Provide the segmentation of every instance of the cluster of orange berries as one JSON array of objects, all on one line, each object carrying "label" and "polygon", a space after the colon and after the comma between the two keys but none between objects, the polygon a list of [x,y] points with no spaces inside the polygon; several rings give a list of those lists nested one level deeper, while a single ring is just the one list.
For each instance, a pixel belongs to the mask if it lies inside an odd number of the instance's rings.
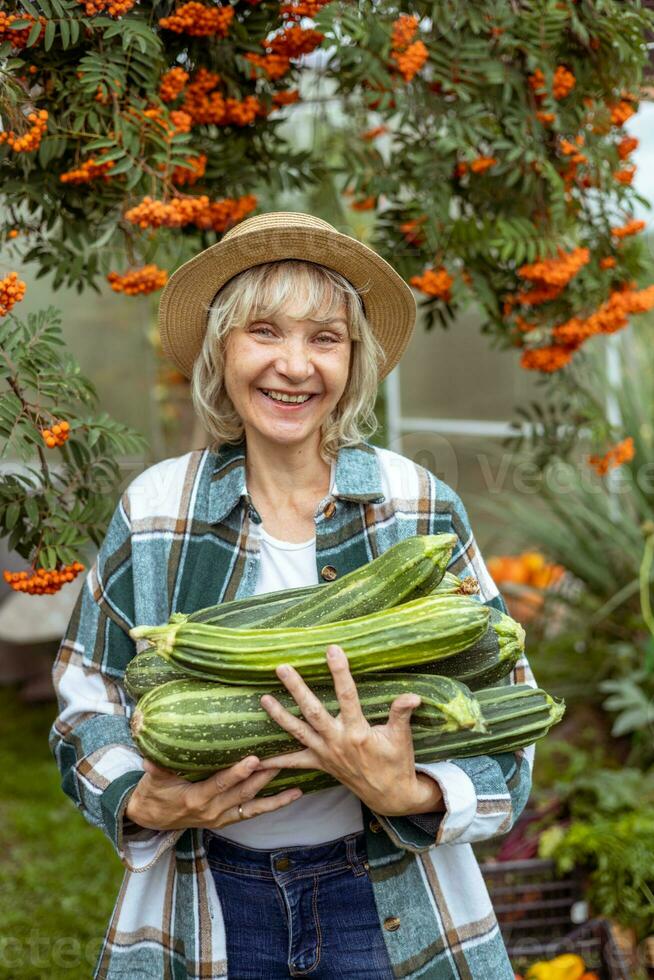
[{"label": "cluster of orange berries", "polygon": [[[574,74],[562,65],[558,65],[554,72],[552,84],[552,93],[554,98],[559,101],[566,97],[575,86],[576,80]],[[536,69],[528,78],[528,83],[534,94],[538,105],[542,102],[546,94],[546,82],[544,74],[541,69]]]},{"label": "cluster of orange berries", "polygon": [[30,594],[53,594],[59,591],[63,585],[74,580],[85,567],[82,563],[76,561],[58,569],[48,570],[42,567],[36,568],[31,576],[27,571],[15,572],[3,571],[3,577],[13,590]]},{"label": "cluster of orange berries", "polygon": [[[0,43],[9,40],[13,48],[18,49],[24,48],[27,43],[31,29],[36,19],[30,14],[10,14],[0,11]],[[46,20],[45,16],[39,15],[39,21],[41,24],[41,30],[37,39],[37,43],[41,41],[44,35]],[[24,28],[12,30],[11,25],[18,20],[29,20],[30,24]]]},{"label": "cluster of orange berries", "polygon": [[[263,55],[253,52],[247,52],[245,57],[251,64],[262,69],[267,75],[270,80],[276,80],[285,76],[290,71],[291,63],[290,58],[281,55],[273,54]],[[251,80],[256,78],[256,71],[250,71],[250,78]]]},{"label": "cluster of orange berries", "polygon": [[320,32],[310,28],[302,28],[296,24],[286,28],[270,40],[264,39],[261,43],[267,53],[293,59],[312,52],[323,42],[325,36]]},{"label": "cluster of orange berries", "polygon": [[627,159],[633,151],[637,149],[639,145],[639,141],[636,137],[624,136],[618,143],[616,147],[618,155],[621,160]]},{"label": "cluster of orange berries", "polygon": [[159,89],[159,96],[165,103],[174,101],[182,92],[189,78],[189,73],[180,67],[175,66],[164,73],[161,78]]},{"label": "cluster of orange berries", "polygon": [[401,14],[393,23],[391,34],[391,47],[395,50],[401,50],[407,47],[413,40],[418,29],[419,18],[414,15]]},{"label": "cluster of orange berries", "polygon": [[454,280],[445,268],[431,269],[427,269],[422,275],[415,275],[411,277],[410,284],[430,296],[438,298],[446,302],[450,300],[451,296],[450,291]]},{"label": "cluster of orange berries", "polygon": [[634,458],[635,452],[634,442],[632,437],[628,437],[612,447],[603,455],[593,454],[588,457],[588,462],[599,475],[603,476],[610,470],[618,467]]},{"label": "cluster of orange berries", "polygon": [[[586,318],[574,317],[552,329],[553,344],[539,348],[526,349],[521,356],[521,366],[527,369],[551,373],[568,364],[579,347],[594,335],[613,333],[627,326],[629,314],[643,313],[654,307],[654,285],[638,291],[632,285],[626,284],[611,293],[609,297],[596,311]],[[531,329],[531,325],[523,325]]]},{"label": "cluster of orange berries", "polygon": [[117,292],[121,292],[131,296],[149,294],[163,287],[168,279],[168,273],[154,264],[149,264],[122,275],[112,271],[106,277],[112,289]]},{"label": "cluster of orange berries", "polygon": [[632,219],[622,226],[611,228],[611,234],[616,238],[621,239],[638,233],[644,229],[646,224],[644,220]]},{"label": "cluster of orange berries", "polygon": [[557,257],[537,261],[531,264],[524,265],[517,270],[518,275],[534,284],[530,290],[520,292],[514,297],[508,296],[505,302],[505,313],[515,303],[533,306],[555,299],[580,269],[590,261],[590,251],[586,248],[578,248],[568,253],[559,248]]},{"label": "cluster of orange berries", "polygon": [[476,174],[482,173],[489,169],[497,163],[497,158],[493,157],[479,156],[472,161],[469,165],[470,171]]},{"label": "cluster of orange berries", "polygon": [[488,571],[495,582],[498,586],[507,583],[531,586],[537,588],[548,588],[560,579],[565,572],[564,567],[558,564],[547,563],[543,555],[538,552],[524,552],[519,555],[507,555],[490,557],[487,562]]},{"label": "cluster of orange berries", "polygon": [[600,268],[604,270],[615,267],[617,263],[616,257],[612,256],[606,256],[599,259],[599,264]]},{"label": "cluster of orange berries", "polygon": [[637,169],[635,165],[631,165],[617,171],[613,172],[613,178],[618,182],[629,186],[633,181]]},{"label": "cluster of orange berries", "polygon": [[18,229],[12,229],[8,231],[7,236],[8,239],[13,239],[17,237],[18,237],[19,233]]},{"label": "cluster of orange berries", "polygon": [[197,37],[213,36],[226,37],[235,12],[234,7],[230,5],[214,7],[209,7],[195,0],[191,0],[177,8],[171,16],[158,19],[159,26],[176,33],[182,33]]},{"label": "cluster of orange berries", "polygon": [[[201,152],[197,157],[190,156],[186,158],[187,162],[186,166],[179,165],[174,168],[171,179],[176,186],[193,185],[206,173],[207,155]],[[165,167],[165,163],[159,166]]]},{"label": "cluster of orange berries", "polygon": [[106,13],[113,17],[118,17],[123,15],[131,10],[136,0],[78,0],[85,5],[85,13],[89,16],[99,13]]},{"label": "cluster of orange berries", "polygon": [[0,316],[6,316],[15,304],[23,300],[26,290],[26,285],[23,281],[18,279],[18,275],[15,271],[11,271],[4,279],[0,280]]},{"label": "cluster of orange berries", "polygon": [[18,136],[11,130],[0,133],[0,144],[5,142],[16,152],[32,152],[39,148],[42,138],[47,128],[48,113],[47,110],[40,110],[37,112],[32,112],[27,116],[27,120],[33,125],[22,135]]},{"label": "cluster of orange berries", "polygon": [[636,109],[630,100],[624,99],[609,107],[610,111],[611,121],[614,126],[623,126],[625,122],[635,114]]},{"label": "cluster of orange berries", "polygon": [[400,224],[400,230],[407,242],[412,245],[421,246],[424,242],[424,236],[420,227],[427,219],[424,214],[418,218],[408,220]]},{"label": "cluster of orange berries", "polygon": [[252,122],[257,116],[266,114],[266,110],[255,96],[248,96],[242,101],[232,98],[225,98],[220,91],[214,91],[221,80],[220,75],[205,68],[199,68],[184,91],[184,98],[180,111],[188,116],[192,124],[236,125],[245,126]]},{"label": "cluster of orange berries", "polygon": [[428,58],[428,51],[423,41],[419,40],[413,41],[419,22],[417,17],[402,14],[393,24],[391,36],[391,51],[390,58],[395,65],[406,82],[410,82],[421,69]]},{"label": "cluster of orange berries", "polygon": [[66,420],[55,423],[51,428],[44,428],[39,430],[42,437],[48,448],[53,448],[62,446],[68,439],[70,435],[70,425]]},{"label": "cluster of orange berries", "polygon": [[580,151],[580,147],[584,146],[585,138],[583,134],[578,134],[575,138],[574,143],[562,137],[559,142],[559,148],[561,152],[566,158],[566,169],[561,173],[566,186],[570,186],[577,178],[577,171],[579,166],[588,162],[587,156]]},{"label": "cluster of orange berries", "polygon": [[101,179],[106,182],[112,179],[108,173],[114,166],[114,161],[100,161],[93,158],[89,158],[78,167],[66,172],[62,173],[59,178],[61,182],[75,184],[85,184],[97,179]]},{"label": "cluster of orange berries", "polygon": [[220,201],[211,202],[207,196],[203,195],[195,198],[175,198],[168,202],[157,201],[147,195],[141,203],[125,213],[125,219],[143,228],[176,227],[192,224],[197,228],[222,232],[240,221],[257,207],[257,198],[253,195],[246,195],[237,199],[226,198]]},{"label": "cluster of orange berries", "polygon": [[292,104],[299,101],[300,95],[299,90],[296,89],[292,90],[285,90],[274,93],[271,100],[276,107]]}]

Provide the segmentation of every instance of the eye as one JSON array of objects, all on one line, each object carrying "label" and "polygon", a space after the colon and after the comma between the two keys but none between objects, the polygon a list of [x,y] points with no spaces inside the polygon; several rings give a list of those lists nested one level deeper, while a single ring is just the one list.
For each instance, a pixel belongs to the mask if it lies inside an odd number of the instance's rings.
[{"label": "eye", "polygon": [[340,342],[340,338],[330,334],[322,334],[316,338],[320,343],[335,344]]},{"label": "eye", "polygon": [[261,326],[255,326],[250,329],[249,333],[255,334],[259,334],[268,333],[272,335],[274,332],[271,327]]}]

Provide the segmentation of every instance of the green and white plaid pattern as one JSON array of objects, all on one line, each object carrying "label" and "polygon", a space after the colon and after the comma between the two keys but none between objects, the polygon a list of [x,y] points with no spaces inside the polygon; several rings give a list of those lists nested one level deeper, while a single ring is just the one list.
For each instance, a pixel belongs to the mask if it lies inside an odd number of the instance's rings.
[{"label": "green and white plaid pattern", "polygon": [[[155,464],[131,482],[118,504],[97,557],[85,580],[52,671],[60,710],[50,731],[50,745],[62,777],[62,787],[88,820],[109,836],[126,871],[93,976],[97,978],[220,980],[228,977],[223,917],[204,848],[202,829],[155,831],[140,828],[123,816],[130,793],[143,775],[142,760],[130,736],[129,719],[134,706],[122,685],[124,670],[137,649],[127,632],[133,625],[164,623],[173,611],[187,612],[255,592],[261,523],[245,484],[245,450],[243,444],[218,451],[199,450]],[[396,978],[512,980],[513,974],[471,843],[507,832],[524,807],[530,791],[534,746],[518,752],[420,765],[440,783],[447,806],[443,814],[385,817],[362,807],[372,883],[381,924],[389,917],[400,918],[399,929],[383,932]],[[334,565],[340,576],[365,564],[404,537],[452,531],[459,538],[448,569],[461,576],[473,575],[480,582],[479,602],[506,609],[477,549],[464,506],[456,493],[430,472],[398,454],[363,444],[339,451],[332,488],[315,511],[317,566]],[[527,659],[521,659],[506,682],[535,684]]]}]

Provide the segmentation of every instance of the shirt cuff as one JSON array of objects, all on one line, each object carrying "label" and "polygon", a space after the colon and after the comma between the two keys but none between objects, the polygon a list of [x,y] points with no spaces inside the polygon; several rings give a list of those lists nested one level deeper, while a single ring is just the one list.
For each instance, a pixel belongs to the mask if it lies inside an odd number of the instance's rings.
[{"label": "shirt cuff", "polygon": [[[148,870],[169,847],[173,846],[184,831],[183,829],[162,831],[142,827],[137,837],[131,835],[131,829],[138,827],[124,815],[130,797],[144,773],[143,768],[125,772],[110,783],[102,793],[101,802],[101,810],[106,831],[116,850],[121,861],[129,871],[138,872]],[[130,834],[125,836],[125,822],[130,829]]]},{"label": "shirt cuff", "polygon": [[437,815],[441,818],[436,831],[435,844],[456,843],[457,839],[465,832],[476,816],[477,808],[477,794],[471,778],[460,768],[451,762],[442,761],[434,763],[415,764],[416,771],[424,773],[435,779],[441,789],[445,806],[444,813]]}]

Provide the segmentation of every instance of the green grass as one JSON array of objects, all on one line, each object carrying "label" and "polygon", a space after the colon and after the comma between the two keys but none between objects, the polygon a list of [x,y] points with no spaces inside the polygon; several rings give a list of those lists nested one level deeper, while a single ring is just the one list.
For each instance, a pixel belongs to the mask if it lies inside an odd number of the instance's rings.
[{"label": "green grass", "polygon": [[53,980],[90,977],[116,898],[124,869],[108,840],[99,829],[90,826],[61,789],[59,773],[47,743],[48,731],[57,712],[56,704],[29,706],[21,703],[14,688],[0,688],[0,977],[24,980]]}]

